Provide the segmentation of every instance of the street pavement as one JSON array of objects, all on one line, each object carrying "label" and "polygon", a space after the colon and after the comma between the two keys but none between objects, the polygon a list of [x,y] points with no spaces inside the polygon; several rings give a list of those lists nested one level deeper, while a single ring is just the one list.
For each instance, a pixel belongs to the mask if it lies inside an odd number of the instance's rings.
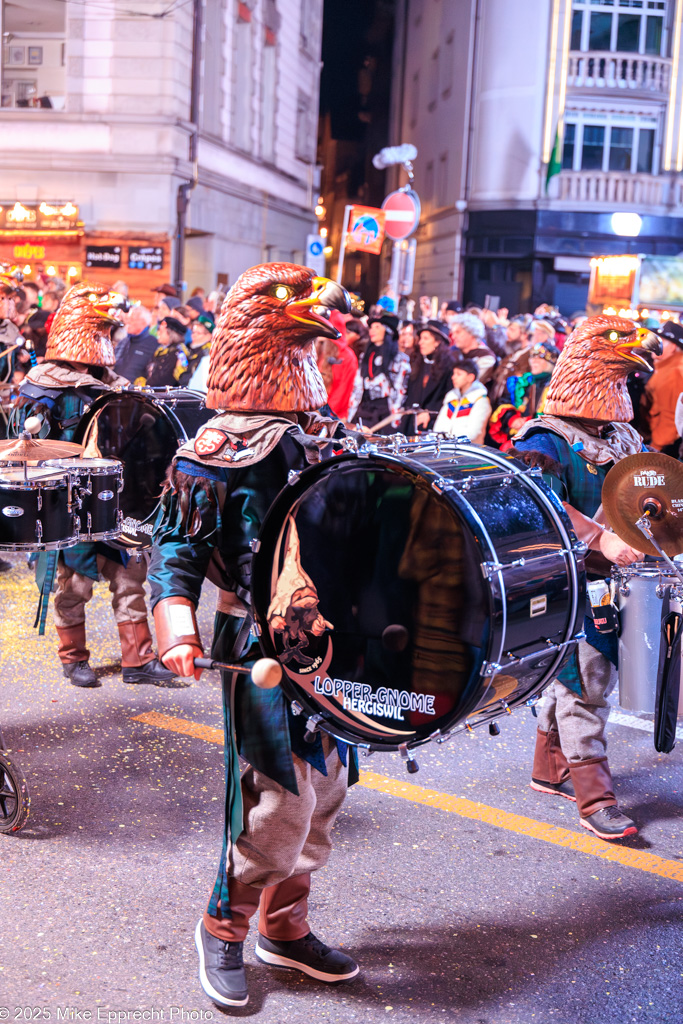
[{"label": "street pavement", "polygon": [[[420,752],[420,773],[408,776],[397,755],[375,755],[362,762],[362,784],[352,789],[336,825],[334,856],[314,880],[310,918],[317,934],[353,953],[363,968],[358,980],[334,988],[255,961],[252,936],[246,947],[251,1001],[245,1009],[222,1014],[199,988],[193,932],[214,881],[222,834],[222,761],[219,681],[207,672],[198,683],[173,687],[132,686],[122,683],[116,631],[105,584],[99,584],[87,613],[92,662],[103,683],[99,690],[78,690],[62,677],[51,620],[43,639],[32,628],[38,591],[22,557],[11,556],[16,568],[0,577],[0,723],[8,748],[27,776],[32,796],[31,817],[22,832],[0,838],[0,1021],[98,1020],[113,1024],[134,1020],[195,1021],[243,1016],[261,1024],[290,1024],[460,1021],[464,1024],[676,1024],[683,1019],[682,757],[678,747],[670,756],[656,754],[646,725],[622,713],[609,728],[610,758],[620,803],[642,826],[637,838],[604,844],[581,829],[573,803],[536,794],[528,786],[536,720],[526,708],[500,721],[502,735],[492,739],[485,730]],[[206,590],[200,611],[202,633],[210,636],[213,595]]]}]

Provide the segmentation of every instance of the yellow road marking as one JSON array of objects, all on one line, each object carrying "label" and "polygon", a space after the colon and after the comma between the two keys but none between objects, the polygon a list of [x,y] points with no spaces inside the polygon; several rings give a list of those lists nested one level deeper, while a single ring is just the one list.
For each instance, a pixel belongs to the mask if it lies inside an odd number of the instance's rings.
[{"label": "yellow road marking", "polygon": [[[359,785],[388,795],[474,820],[552,844],[588,854],[670,879],[683,881],[683,863],[665,859],[649,852],[615,845],[597,838],[488,806],[484,804],[419,786],[412,783],[399,781],[374,772],[362,771]],[[134,720],[217,744],[223,745],[223,730],[155,712],[149,712],[138,716]]]}]

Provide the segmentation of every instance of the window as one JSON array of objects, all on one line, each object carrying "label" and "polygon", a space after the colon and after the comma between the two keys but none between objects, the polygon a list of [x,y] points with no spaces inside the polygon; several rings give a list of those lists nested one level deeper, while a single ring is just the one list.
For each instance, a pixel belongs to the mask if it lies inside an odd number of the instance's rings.
[{"label": "window", "polygon": [[234,37],[231,140],[236,147],[247,152],[252,150],[253,70],[252,42],[253,28],[250,8],[244,3],[238,3]]},{"label": "window", "polygon": [[449,201],[448,192],[448,152],[444,151],[439,157],[437,172],[436,189],[436,203],[437,207],[443,207],[447,205]]},{"label": "window", "polygon": [[224,89],[223,84],[224,62],[223,46],[224,42],[224,3],[220,0],[207,4],[204,9],[203,70],[201,85],[202,95],[201,100],[202,104],[200,118],[203,129],[212,135],[222,136],[223,132],[221,121],[224,102]]},{"label": "window", "polygon": [[429,78],[428,110],[435,109],[438,97],[439,79],[439,51],[438,49],[433,52],[430,63]]},{"label": "window", "polygon": [[2,46],[0,54],[1,70],[1,107],[6,108],[19,108],[65,110],[66,83],[64,49],[66,5],[58,0],[43,0],[38,10],[34,3],[5,3],[2,7]]},{"label": "window", "polygon": [[568,112],[565,129],[562,167],[566,170],[611,171],[629,173],[657,173],[657,121],[645,115],[606,115],[602,117],[591,113]]},{"label": "window", "polygon": [[441,57],[440,76],[440,89],[443,97],[449,95],[452,87],[454,74],[454,34],[452,31],[448,36],[442,49]]},{"label": "window", "polygon": [[666,43],[665,20],[667,13],[667,0],[573,0],[573,11],[571,31],[571,50],[578,51],[615,52],[648,54],[658,56],[665,52]]},{"label": "window", "polygon": [[313,161],[314,155],[314,136],[311,115],[311,97],[299,89],[297,96],[296,134],[295,141],[295,156],[302,161],[309,163]]},{"label": "window", "polygon": [[317,57],[321,27],[320,23],[322,0],[301,0],[299,28],[300,42],[300,48],[313,57]]},{"label": "window", "polygon": [[605,128],[601,126],[593,125],[584,125],[583,134],[583,142],[581,156],[581,170],[601,170],[603,165],[603,159]]},{"label": "window", "polygon": [[277,101],[277,83],[278,33],[281,21],[275,0],[266,0],[263,10],[263,42],[262,51],[260,144],[262,159],[272,163],[275,159],[275,148]]},{"label": "window", "polygon": [[562,165],[563,169],[572,169],[574,164],[574,156],[576,136],[576,124],[570,123],[565,125],[563,154]]},{"label": "window", "polygon": [[609,163],[609,170],[630,171],[632,160],[634,129],[630,128],[616,127],[612,126],[610,134]]}]

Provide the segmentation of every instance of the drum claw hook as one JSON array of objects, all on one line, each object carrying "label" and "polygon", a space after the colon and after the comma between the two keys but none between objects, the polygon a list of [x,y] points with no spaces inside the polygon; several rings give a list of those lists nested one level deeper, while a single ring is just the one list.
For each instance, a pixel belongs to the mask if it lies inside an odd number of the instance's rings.
[{"label": "drum claw hook", "polygon": [[398,748],[401,756],[406,762],[406,768],[409,774],[416,774],[419,770],[419,765],[413,754],[409,749],[407,743],[401,743]]}]

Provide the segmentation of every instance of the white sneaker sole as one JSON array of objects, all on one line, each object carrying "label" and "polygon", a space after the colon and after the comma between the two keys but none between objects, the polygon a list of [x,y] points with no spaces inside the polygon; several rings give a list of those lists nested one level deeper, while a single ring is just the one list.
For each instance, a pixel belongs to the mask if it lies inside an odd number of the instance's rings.
[{"label": "white sneaker sole", "polygon": [[241,1000],[231,1000],[217,992],[211,984],[206,974],[203,944],[201,938],[201,931],[202,919],[197,924],[195,931],[195,943],[199,957],[199,976],[201,985],[206,995],[214,1002],[220,1006],[233,1007],[238,1007],[245,1006],[249,1000],[249,996]]},{"label": "white sneaker sole", "polygon": [[590,831],[598,837],[604,840],[609,841],[623,838],[638,834],[638,829],[635,825],[627,827],[621,832],[617,834],[616,833],[608,834],[600,831],[584,819],[580,817],[580,823],[585,829]]},{"label": "white sneaker sole", "polygon": [[330,974],[319,971],[310,966],[263,949],[257,943],[255,947],[255,953],[258,959],[270,965],[284,967],[298,970],[320,981],[331,983],[350,980],[358,975],[360,969],[358,965],[350,972],[346,974]]}]

